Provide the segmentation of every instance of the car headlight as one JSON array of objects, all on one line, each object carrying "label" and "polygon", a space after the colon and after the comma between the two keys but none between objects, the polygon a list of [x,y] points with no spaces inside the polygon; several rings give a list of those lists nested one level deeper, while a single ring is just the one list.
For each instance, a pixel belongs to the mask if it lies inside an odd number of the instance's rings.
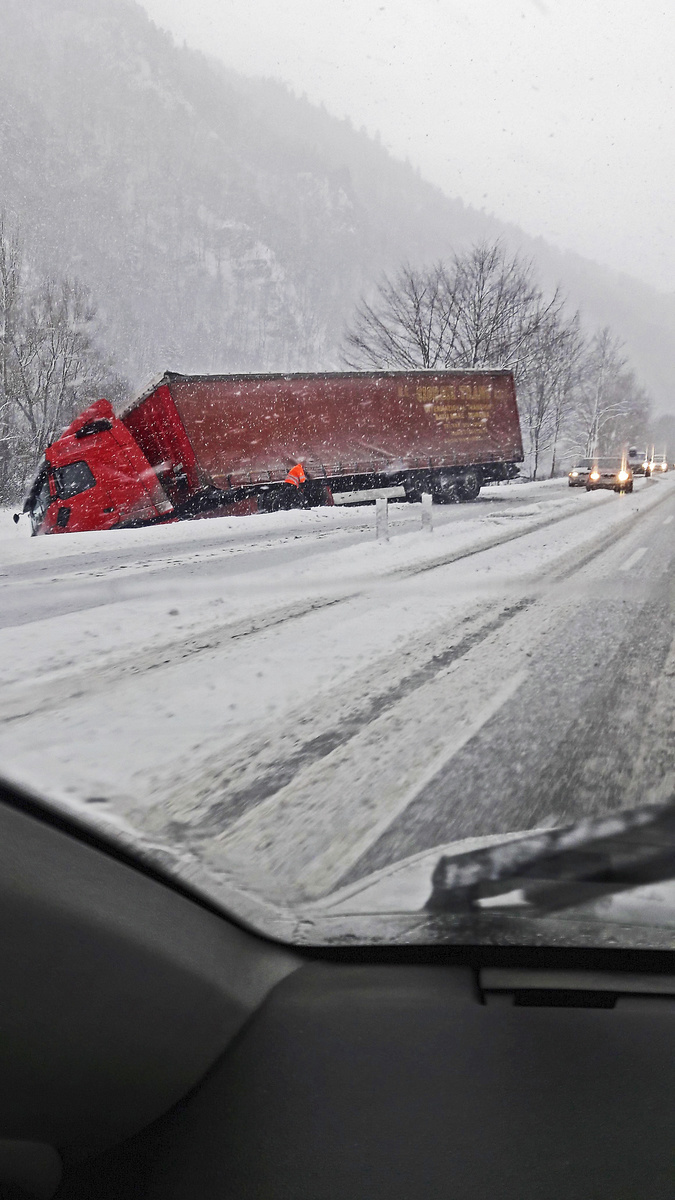
[{"label": "car headlight", "polygon": [[592,471],[590,474],[590,479],[594,481],[596,481],[600,479],[600,473],[597,471]]},{"label": "car headlight", "polygon": [[578,476],[578,471],[574,470],[570,472],[570,477],[573,478],[577,478]]},{"label": "car headlight", "polygon": [[649,463],[645,461],[642,464],[643,469],[648,469],[649,465]]},{"label": "car headlight", "polygon": [[629,473],[625,470],[621,470],[618,474],[618,479],[621,483],[627,481],[629,477]]},{"label": "car headlight", "polygon": [[666,471],[667,469],[667,465],[666,463],[662,463],[661,466],[662,471]]}]

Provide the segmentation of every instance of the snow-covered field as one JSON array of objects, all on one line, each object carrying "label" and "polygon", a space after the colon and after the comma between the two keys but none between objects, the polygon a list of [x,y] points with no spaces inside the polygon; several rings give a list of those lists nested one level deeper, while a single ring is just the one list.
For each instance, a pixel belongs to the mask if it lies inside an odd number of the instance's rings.
[{"label": "snow-covered field", "polygon": [[[511,711],[536,680],[537,648],[576,616],[580,581],[590,570],[594,586],[631,587],[632,573],[621,568],[642,545],[644,528],[675,513],[674,480],[639,481],[632,496],[570,490],[565,480],[488,488],[475,504],[433,508],[434,532],[421,529],[421,506],[390,505],[390,540],[376,541],[373,507],[323,509],[114,532],[30,539],[25,518],[16,526],[8,512],[0,512],[0,753],[4,774],[134,838],[213,893],[234,885],[286,904],[318,897],[342,883],[393,830],[432,781],[461,759],[502,712]],[[472,819],[467,811],[438,832],[403,836],[392,849],[398,857],[458,838],[499,832],[512,817],[491,816],[482,796]],[[559,813],[523,812],[522,827],[557,817]]]}]

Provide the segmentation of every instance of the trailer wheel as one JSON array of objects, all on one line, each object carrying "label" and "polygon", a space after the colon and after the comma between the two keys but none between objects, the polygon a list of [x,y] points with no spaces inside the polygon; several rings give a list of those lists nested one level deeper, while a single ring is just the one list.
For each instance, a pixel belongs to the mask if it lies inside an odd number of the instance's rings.
[{"label": "trailer wheel", "polygon": [[460,480],[455,473],[447,472],[438,472],[432,477],[431,484],[432,496],[434,504],[449,504],[456,503],[460,498],[458,485]]},{"label": "trailer wheel", "polygon": [[480,493],[481,485],[480,477],[477,470],[470,469],[465,472],[463,478],[458,483],[458,491],[460,499],[464,501],[472,501],[476,499]]},{"label": "trailer wheel", "polygon": [[276,491],[271,490],[258,493],[257,500],[258,512],[263,513],[270,513],[275,511],[279,508],[278,497]]},{"label": "trailer wheel", "polygon": [[257,500],[258,512],[269,513],[299,509],[306,509],[313,506],[310,500],[305,496],[303,488],[299,488],[286,482],[276,485],[263,492],[258,493]]},{"label": "trailer wheel", "polygon": [[333,504],[332,492],[328,486],[321,480],[307,479],[301,489],[308,507],[319,507]]}]

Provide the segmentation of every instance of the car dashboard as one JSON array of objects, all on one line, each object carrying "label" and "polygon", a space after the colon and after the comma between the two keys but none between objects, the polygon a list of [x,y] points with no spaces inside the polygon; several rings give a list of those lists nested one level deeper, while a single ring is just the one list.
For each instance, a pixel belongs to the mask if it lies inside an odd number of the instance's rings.
[{"label": "car dashboard", "polygon": [[675,1011],[675,978],[671,953],[546,947],[452,946],[286,947],[255,933],[48,810],[40,801],[6,785],[0,795],[2,994],[0,1019],[0,1198],[182,1200],[400,1200],[435,1197],[469,1200],[673,1198],[675,1191],[673,1164]]}]

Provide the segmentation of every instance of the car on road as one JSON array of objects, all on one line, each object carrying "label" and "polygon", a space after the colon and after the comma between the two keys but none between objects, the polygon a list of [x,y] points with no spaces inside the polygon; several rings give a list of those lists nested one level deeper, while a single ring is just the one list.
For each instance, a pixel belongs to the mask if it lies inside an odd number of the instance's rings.
[{"label": "car on road", "polygon": [[627,456],[627,462],[634,475],[644,475],[649,464],[649,453],[646,449],[643,453],[637,447],[633,446],[628,449]]},{"label": "car on road", "polygon": [[570,487],[582,487],[586,484],[590,471],[593,466],[593,460],[589,458],[585,458],[579,460],[572,468],[568,475],[568,482]]},{"label": "car on road", "polygon": [[633,474],[625,459],[615,457],[613,458],[599,458],[594,461],[585,485],[587,491],[602,489],[620,492],[633,492]]},{"label": "car on road", "polygon": [[669,467],[668,461],[666,455],[652,455],[649,462],[648,475],[654,475],[660,473],[664,473],[668,471]]}]

